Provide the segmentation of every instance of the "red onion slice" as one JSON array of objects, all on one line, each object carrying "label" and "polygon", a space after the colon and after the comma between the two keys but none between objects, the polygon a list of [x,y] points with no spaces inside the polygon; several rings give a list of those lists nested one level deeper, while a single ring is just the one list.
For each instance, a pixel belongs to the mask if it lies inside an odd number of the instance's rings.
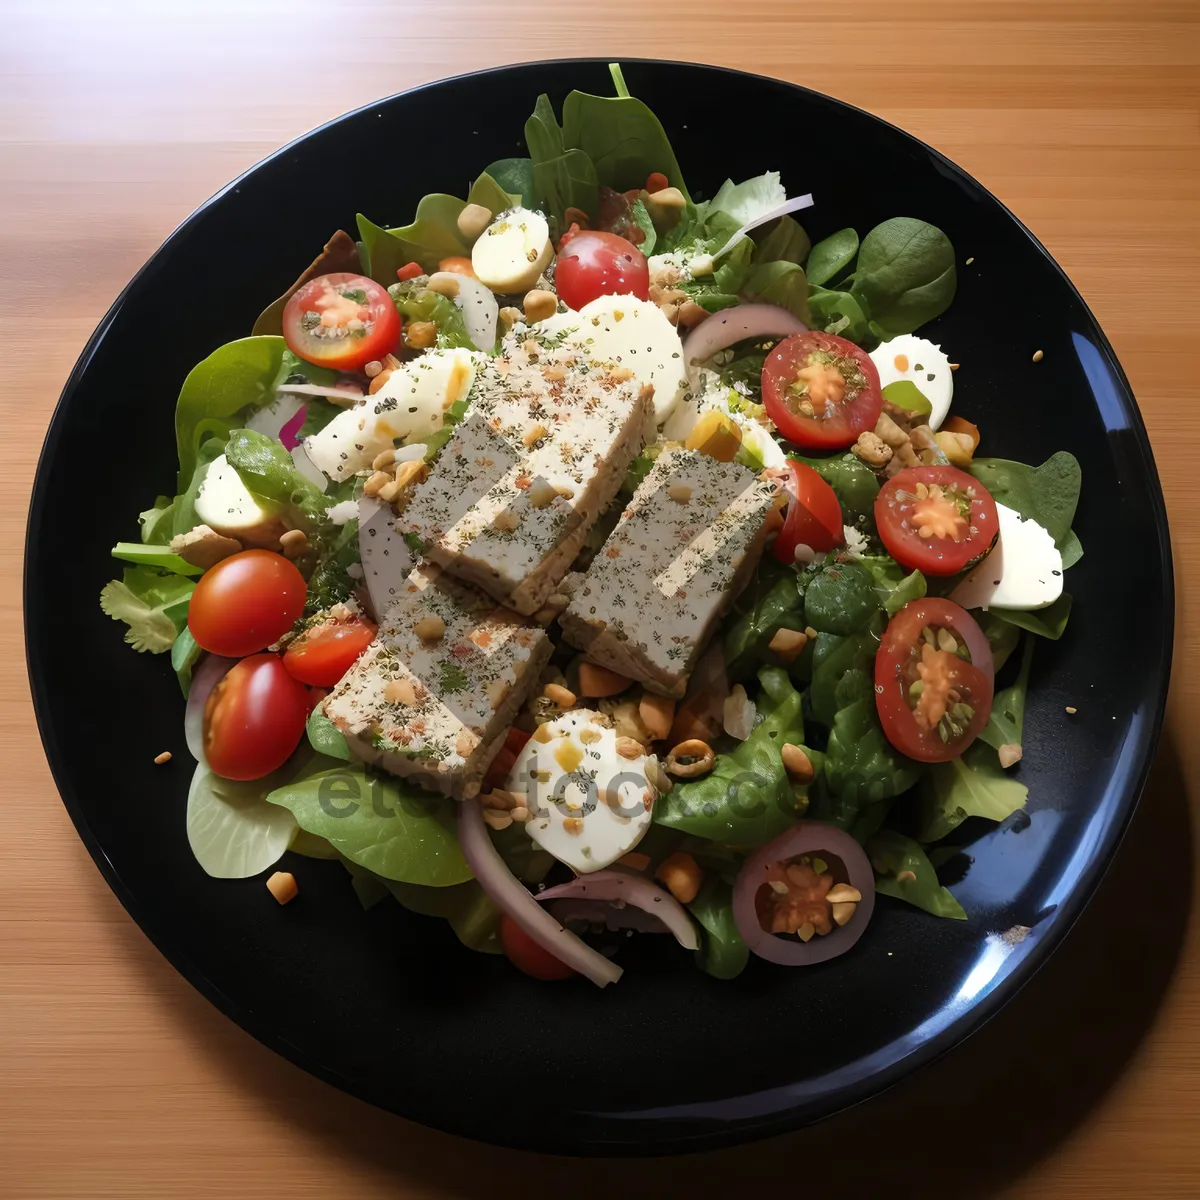
[{"label": "red onion slice", "polygon": [[324,398],[346,406],[351,405],[363,399],[364,395],[363,391],[345,387],[338,387],[307,384],[289,384],[283,383],[276,388],[277,393],[287,393],[293,395]]},{"label": "red onion slice", "polygon": [[694,950],[698,948],[695,926],[682,905],[667,892],[642,876],[614,870],[600,870],[540,892],[536,898],[539,903],[567,897],[631,905],[658,918],[685,949]]},{"label": "red onion slice", "polygon": [[747,338],[781,338],[807,331],[807,326],[787,310],[774,305],[764,304],[742,304],[713,314],[700,323],[684,342],[684,363],[703,362],[719,351]]},{"label": "red onion slice", "polygon": [[559,922],[573,930],[576,925],[601,926],[612,932],[628,931],[666,935],[669,931],[661,920],[639,908],[594,900],[580,899],[575,897],[549,901],[548,909]]},{"label": "red onion slice", "polygon": [[472,797],[459,805],[458,832],[463,853],[485,893],[536,942],[561,961],[600,987],[616,982],[623,973],[621,968],[593,949],[559,923],[509,870],[492,843],[477,800]]},{"label": "red onion slice", "polygon": [[305,420],[307,412],[307,405],[301,405],[294,414],[282,427],[279,432],[279,439],[286,450],[294,450],[299,444],[299,434]]},{"label": "red onion slice", "polygon": [[[733,895],[733,913],[740,933],[753,953],[768,961],[787,966],[805,966],[827,961],[850,950],[861,936],[870,920],[875,902],[874,872],[865,853],[849,834],[835,826],[807,820],[798,824],[758,850],[744,865],[735,883]],[[755,902],[758,891],[765,884],[769,870],[777,864],[805,854],[836,857],[842,861],[848,876],[847,882],[863,896],[849,922],[824,936],[816,935],[808,942],[776,935],[761,928]]]},{"label": "red onion slice", "polygon": [[197,762],[207,767],[203,741],[203,718],[207,700],[216,686],[239,660],[207,654],[194,671],[185,709],[185,735],[189,751]]}]

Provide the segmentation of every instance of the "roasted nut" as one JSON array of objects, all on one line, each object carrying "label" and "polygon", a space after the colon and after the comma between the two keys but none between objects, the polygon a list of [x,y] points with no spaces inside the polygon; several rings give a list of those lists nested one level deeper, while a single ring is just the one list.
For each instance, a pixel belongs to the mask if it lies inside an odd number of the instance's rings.
[{"label": "roasted nut", "polygon": [[294,529],[286,532],[279,537],[280,547],[285,557],[292,559],[300,557],[307,552],[309,545],[306,534],[302,530]]},{"label": "roasted nut", "polygon": [[815,774],[813,765],[808,756],[802,748],[792,743],[785,743],[780,751],[784,767],[790,778],[799,783],[810,783],[813,779]]},{"label": "roasted nut", "polygon": [[406,342],[412,349],[427,349],[432,347],[436,344],[437,332],[437,324],[432,321],[416,321],[405,325],[404,332]]},{"label": "roasted nut", "polygon": [[524,446],[531,447],[539,441],[546,437],[549,432],[545,426],[541,424],[537,424],[528,430],[522,440]]},{"label": "roasted nut", "polygon": [[690,299],[681,304],[678,310],[678,323],[689,329],[694,327],[706,319],[710,314],[705,309]]},{"label": "roasted nut", "polygon": [[431,290],[452,300],[457,298],[461,289],[460,284],[461,276],[449,271],[438,271],[431,275],[426,286]]},{"label": "roasted nut", "polygon": [[513,306],[505,306],[499,310],[499,318],[506,328],[511,329],[514,325],[523,320],[523,315],[520,309]]},{"label": "roasted nut", "polygon": [[690,903],[697,895],[703,879],[702,870],[691,855],[683,852],[675,852],[662,861],[655,872],[655,878],[663,883],[674,898],[681,903]]},{"label": "roasted nut", "polygon": [[503,789],[495,788],[488,792],[482,793],[479,798],[481,803],[484,807],[502,811],[510,811],[519,805],[525,803],[526,797]]},{"label": "roasted nut", "polygon": [[668,736],[673,722],[675,707],[675,700],[644,692],[638,703],[638,714],[652,740],[661,740]]},{"label": "roasted nut", "polygon": [[579,691],[582,696],[592,698],[602,698],[619,694],[627,689],[632,683],[631,679],[607,668],[584,660],[579,663]]},{"label": "roasted nut", "polygon": [[298,893],[298,886],[294,877],[290,872],[274,872],[266,882],[266,886],[273,896],[281,905],[289,903]]},{"label": "roasted nut", "polygon": [[372,469],[377,472],[382,472],[395,464],[395,448],[382,450],[372,462]]},{"label": "roasted nut", "polygon": [[895,448],[909,440],[907,432],[899,426],[887,412],[881,412],[874,431],[878,438],[890,447]]},{"label": "roasted nut", "polygon": [[650,203],[663,208],[682,209],[686,207],[687,201],[678,187],[667,187],[648,195],[648,199]]},{"label": "roasted nut", "polygon": [[393,476],[381,470],[376,470],[374,474],[368,478],[364,486],[364,494],[368,496],[376,496],[387,485],[394,482]]},{"label": "roasted nut", "polygon": [[968,434],[945,431],[938,431],[934,436],[935,441],[952,465],[962,468],[969,466],[972,460],[974,451],[974,441]]},{"label": "roasted nut", "polygon": [[857,440],[851,448],[852,453],[867,465],[875,469],[880,469],[888,465],[893,456],[893,449],[874,432],[865,431],[860,433]]},{"label": "roasted nut", "polygon": [[1000,764],[1004,769],[1011,767],[1021,760],[1023,753],[1021,745],[1017,743],[1006,743],[999,748],[998,753]]},{"label": "roasted nut", "polygon": [[754,702],[750,700],[743,685],[737,683],[723,703],[723,728],[726,733],[740,741],[746,740],[752,732],[757,712]]},{"label": "roasted nut", "polygon": [[832,904],[839,903],[860,903],[862,899],[861,892],[856,888],[848,884],[837,884],[830,889],[825,898]]},{"label": "roasted nut", "polygon": [[532,483],[528,490],[529,503],[536,509],[543,509],[549,507],[559,495],[558,490],[546,480],[539,478]]},{"label": "roasted nut", "polygon": [[840,927],[846,925],[853,916],[857,908],[857,904],[846,902],[833,902],[831,905],[831,915],[834,923]]},{"label": "roasted nut", "polygon": [[715,763],[715,753],[707,743],[699,739],[691,739],[675,746],[668,754],[665,765],[667,772],[681,778],[693,778],[710,773]]},{"label": "roasted nut", "polygon": [[646,753],[644,745],[632,737],[620,736],[615,739],[615,747],[618,754],[624,758],[635,759],[642,757]]},{"label": "roasted nut", "polygon": [[557,298],[554,293],[538,289],[532,289],[525,294],[523,301],[523,309],[526,320],[532,324],[546,319],[554,315],[557,311]]},{"label": "roasted nut", "polygon": [[443,619],[437,616],[431,616],[419,620],[413,627],[415,633],[422,641],[438,641],[444,636],[446,627]]},{"label": "roasted nut", "polygon": [[673,783],[663,766],[656,757],[652,756],[646,760],[644,771],[647,781],[658,794],[665,795],[671,792],[673,788]]},{"label": "roasted nut", "polygon": [[786,662],[791,662],[795,660],[807,645],[808,639],[807,635],[803,632],[787,628],[779,628],[768,644],[768,649],[777,654]]},{"label": "roasted nut", "polygon": [[424,480],[428,474],[428,466],[422,459],[405,461],[399,465],[396,471],[395,480],[401,490],[405,489]]},{"label": "roasted nut", "polygon": [[576,695],[568,689],[560,685],[551,683],[543,689],[543,695],[557,707],[564,710],[572,708],[575,704],[577,699]]},{"label": "roasted nut", "polygon": [[507,812],[501,812],[491,808],[485,807],[481,810],[484,821],[493,829],[499,831],[508,828],[513,822],[512,816]]},{"label": "roasted nut", "polygon": [[474,203],[466,205],[459,214],[456,223],[459,231],[468,242],[474,242],[491,223],[493,218],[493,212],[484,206]]}]

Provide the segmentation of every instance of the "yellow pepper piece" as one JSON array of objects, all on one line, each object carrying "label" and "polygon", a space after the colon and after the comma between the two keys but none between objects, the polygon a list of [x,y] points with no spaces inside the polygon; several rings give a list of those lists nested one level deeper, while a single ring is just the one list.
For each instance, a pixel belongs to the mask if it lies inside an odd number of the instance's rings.
[{"label": "yellow pepper piece", "polygon": [[720,462],[732,462],[741,446],[742,433],[735,421],[727,414],[718,410],[710,410],[704,413],[685,441],[686,449],[695,450]]}]

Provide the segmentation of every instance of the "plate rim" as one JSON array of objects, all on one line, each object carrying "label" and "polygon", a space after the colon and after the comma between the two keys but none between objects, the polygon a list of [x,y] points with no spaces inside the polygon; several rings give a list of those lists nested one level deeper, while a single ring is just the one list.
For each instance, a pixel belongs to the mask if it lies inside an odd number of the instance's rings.
[{"label": "plate rim", "polygon": [[[461,72],[380,97],[311,128],[253,163],[191,211],[163,240],[120,291],[85,344],[65,382],[50,417],[37,460],[26,525],[21,587],[26,669],[39,735],[54,785],[83,844],[124,909],[167,962],[214,1007],[275,1054],[340,1091],[425,1127],[507,1148],[574,1155],[645,1157],[692,1153],[776,1136],[836,1115],[890,1089],[903,1078],[938,1059],[981,1029],[1026,986],[1061,944],[1092,899],[1124,839],[1151,772],[1162,732],[1172,670],[1176,602],[1173,560],[1166,503],[1149,436],[1131,384],[1101,324],[1070,277],[1025,223],[981,182],[935,148],[885,118],[835,96],[778,77],[697,61],[623,56],[586,56],[531,60]],[[383,105],[465,79],[507,75],[537,68],[614,62],[652,69],[682,67],[791,89],[874,122],[933,159],[962,186],[991,202],[1019,229],[1077,299],[1098,335],[1098,347],[1118,384],[1118,403],[1133,435],[1152,507],[1163,578],[1164,602],[1155,664],[1157,704],[1137,739],[1138,766],[1115,821],[1040,940],[1000,984],[953,1019],[939,1033],[874,1074],[829,1093],[834,1102],[815,1115],[804,1102],[753,1117],[717,1122],[703,1132],[667,1135],[661,1140],[557,1136],[553,1148],[510,1129],[486,1130],[463,1119],[427,1124],[418,1112],[370,1097],[276,1034],[269,1023],[219,988],[171,939],[170,934],[127,887],[84,816],[78,795],[70,788],[60,766],[63,755],[50,720],[45,685],[36,671],[35,644],[41,623],[32,580],[32,545],[48,495],[47,467],[64,435],[67,405],[133,289],[153,270],[189,225],[265,165],[279,159],[310,138]],[[645,1127],[645,1120],[630,1119],[630,1129]]]}]

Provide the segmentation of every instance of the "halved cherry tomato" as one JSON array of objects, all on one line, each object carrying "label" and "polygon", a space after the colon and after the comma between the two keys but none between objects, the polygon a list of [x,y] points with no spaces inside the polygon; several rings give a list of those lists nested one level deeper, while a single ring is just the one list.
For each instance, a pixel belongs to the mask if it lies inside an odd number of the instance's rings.
[{"label": "halved cherry tomato", "polygon": [[348,273],[338,273],[317,277],[302,286],[285,305],[282,321],[285,343],[296,355],[314,364],[342,371],[358,371],[369,361],[382,359],[397,348],[401,330],[401,318],[391,298],[383,287],[365,276]]},{"label": "halved cherry tomato", "polygon": [[349,621],[330,621],[310,628],[289,644],[284,655],[284,666],[292,677],[305,684],[331,688],[339,682],[374,639],[378,627],[364,618],[357,617]]},{"label": "halved cherry tomato", "polygon": [[412,261],[402,267],[397,269],[397,276],[400,281],[407,281],[420,276],[425,273],[423,268],[419,263]]},{"label": "halved cherry tomato", "polygon": [[903,566],[930,575],[943,576],[954,575],[988,552],[998,535],[998,518],[995,502],[985,487],[971,475],[952,466],[923,466],[901,470],[880,489],[874,502],[874,513],[880,536],[892,557]]},{"label": "halved cherry tomato", "polygon": [[653,194],[668,187],[669,183],[668,177],[664,173],[658,172],[652,172],[648,177],[645,185],[645,189],[648,193]]},{"label": "halved cherry tomato", "polygon": [[466,276],[476,278],[471,258],[463,256],[451,256],[441,260],[438,265],[438,270]]},{"label": "halved cherry tomato", "polygon": [[512,918],[505,914],[501,918],[499,932],[501,944],[507,957],[518,969],[534,978],[545,981],[565,979],[577,974],[572,968],[562,962],[529,936]]},{"label": "halved cherry tomato", "polygon": [[227,557],[205,572],[197,583],[188,607],[188,626],[196,642],[203,649],[222,656],[241,657],[263,650],[289,631],[302,614],[306,595],[305,580],[294,564],[280,554],[263,549],[250,549]]},{"label": "halved cherry tomato", "polygon": [[788,504],[783,526],[772,546],[773,555],[782,563],[794,563],[796,546],[803,544],[818,552],[826,552],[841,544],[844,538],[841,506],[832,487],[808,464],[789,460],[784,486],[788,494]]},{"label": "halved cherry tomato", "polygon": [[944,761],[957,757],[973,742],[988,722],[992,707],[994,672],[990,645],[974,619],[961,606],[941,598],[926,598],[910,602],[890,620],[875,659],[876,706],[884,732],[891,744],[910,758],[926,762]]},{"label": "halved cherry tomato", "polygon": [[855,344],[843,338],[816,330],[790,336],[779,343],[766,359],[762,372],[762,394],[767,413],[785,438],[800,446],[824,450],[851,445],[862,432],[874,430],[882,408],[882,394],[877,369],[868,355]]},{"label": "halved cherry tomato", "polygon": [[555,269],[555,284],[559,297],[569,308],[577,310],[601,295],[630,294],[647,301],[649,293],[649,271],[646,256],[628,240],[615,234],[591,230],[581,230],[572,237],[557,258]]},{"label": "halved cherry tomato", "polygon": [[203,742],[209,766],[217,775],[236,780],[259,779],[280,767],[291,756],[304,732],[309,709],[307,689],[288,674],[277,654],[258,654],[241,660],[216,686],[206,702],[203,725]]}]

